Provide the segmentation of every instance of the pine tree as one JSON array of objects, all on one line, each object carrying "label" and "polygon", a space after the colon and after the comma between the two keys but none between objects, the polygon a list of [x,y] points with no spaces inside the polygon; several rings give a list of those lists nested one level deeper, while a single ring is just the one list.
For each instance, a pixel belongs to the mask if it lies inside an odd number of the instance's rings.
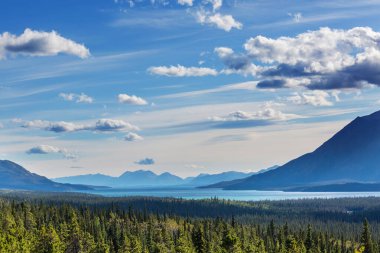
[{"label": "pine tree", "polygon": [[195,249],[197,253],[205,253],[207,248],[206,247],[206,243],[203,230],[202,229],[199,225],[195,227],[192,234],[192,238]]},{"label": "pine tree", "polygon": [[363,222],[363,229],[360,242],[364,249],[363,253],[375,253],[374,251],[373,244],[372,240],[371,235],[369,224],[367,219],[366,218]]}]

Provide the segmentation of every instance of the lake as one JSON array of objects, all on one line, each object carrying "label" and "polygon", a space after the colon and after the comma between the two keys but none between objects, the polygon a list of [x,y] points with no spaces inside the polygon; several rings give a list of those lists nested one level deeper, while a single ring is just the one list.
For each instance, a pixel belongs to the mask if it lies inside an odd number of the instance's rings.
[{"label": "lake", "polygon": [[87,191],[84,192],[110,197],[142,196],[159,197],[170,197],[188,199],[204,199],[216,197],[220,199],[238,200],[247,201],[272,200],[301,199],[312,198],[333,198],[356,197],[370,197],[368,196],[380,197],[380,192],[292,192],[272,191],[236,190],[208,189],[186,188],[155,188],[148,189],[106,189]]}]

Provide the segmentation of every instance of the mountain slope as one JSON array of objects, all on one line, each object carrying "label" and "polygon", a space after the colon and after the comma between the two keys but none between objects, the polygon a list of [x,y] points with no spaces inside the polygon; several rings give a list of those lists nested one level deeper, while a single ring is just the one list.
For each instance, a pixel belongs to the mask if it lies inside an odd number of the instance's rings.
[{"label": "mountain slope", "polygon": [[55,182],[61,183],[80,184],[86,185],[105,186],[114,183],[117,178],[102,174],[86,174],[88,175],[83,175],[64,177],[52,179]]},{"label": "mountain slope", "polygon": [[30,172],[21,166],[13,162],[6,160],[0,160],[0,188],[3,189],[31,190],[50,191],[59,191],[82,190],[87,190],[92,188],[86,186],[76,185],[62,184],[54,182],[44,177]]},{"label": "mountain slope", "polygon": [[225,172],[217,174],[201,174],[195,177],[188,180],[187,185],[196,186],[202,186],[216,183],[229,180],[232,180],[244,178],[249,176],[253,174],[251,173],[247,173],[231,171],[227,171],[229,172]]},{"label": "mountain slope", "polygon": [[301,156],[274,170],[262,174],[254,175],[243,180],[228,182],[213,185],[209,187],[220,187],[226,189],[250,189],[263,190],[284,189],[308,185],[329,184],[341,182],[380,182],[380,110],[370,115],[356,118],[313,152]]}]

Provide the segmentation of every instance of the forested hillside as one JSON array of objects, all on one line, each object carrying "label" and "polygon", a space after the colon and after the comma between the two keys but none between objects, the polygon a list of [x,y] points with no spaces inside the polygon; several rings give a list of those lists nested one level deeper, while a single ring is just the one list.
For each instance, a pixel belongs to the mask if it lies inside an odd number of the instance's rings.
[{"label": "forested hillside", "polygon": [[[302,217],[298,217],[303,201],[265,202],[250,203],[246,202],[225,202],[217,200],[191,201],[168,199],[129,199],[105,199],[93,196],[65,195],[60,197],[49,195],[39,198],[34,195],[5,194],[0,198],[0,252],[68,252],[72,253],[79,252],[174,252],[183,253],[218,252],[222,253],[247,252],[277,252],[286,253],[329,252],[333,253],[358,252],[378,252],[378,226],[376,221],[379,217],[371,216],[370,221],[372,229],[365,219],[364,223],[356,221],[357,217],[350,220],[346,217],[346,224],[338,219],[346,216],[338,212],[342,206],[351,206],[353,202],[337,201],[335,209],[332,202],[327,202],[325,216],[315,217],[310,208],[313,204],[317,208],[324,200],[315,200],[314,204],[310,201],[306,206]],[[153,212],[152,203],[181,208],[189,204],[205,209],[222,207],[230,217],[205,216],[201,217],[192,216],[190,209],[188,217],[176,215],[174,210]],[[359,203],[369,210],[375,211],[376,204],[369,204],[374,199],[357,199]],[[320,225],[327,220],[337,229],[332,232],[322,229]],[[261,210],[264,218],[262,221],[252,210]],[[288,208],[293,205],[299,207],[294,215]],[[281,219],[267,221],[267,217],[277,217]],[[275,206],[284,207],[276,212]],[[322,213],[325,208],[320,207],[318,212]],[[147,207],[141,210],[142,203]],[[347,212],[353,215],[356,210]],[[298,225],[293,221],[298,219]],[[284,216],[277,216],[282,212]]]}]

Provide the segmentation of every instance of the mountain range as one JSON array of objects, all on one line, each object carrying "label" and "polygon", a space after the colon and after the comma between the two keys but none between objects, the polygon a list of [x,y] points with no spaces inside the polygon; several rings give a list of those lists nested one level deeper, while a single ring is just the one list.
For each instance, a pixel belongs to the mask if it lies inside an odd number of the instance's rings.
[{"label": "mountain range", "polygon": [[200,174],[195,177],[182,178],[167,172],[158,175],[151,171],[147,170],[139,170],[137,171],[127,171],[118,177],[114,177],[102,174],[90,174],[57,178],[52,179],[53,181],[61,183],[79,184],[90,185],[106,186],[119,188],[152,187],[181,186],[192,187],[203,186],[220,182],[225,181],[239,179],[247,177],[256,173],[249,173],[230,171],[217,174]]},{"label": "mountain range", "polygon": [[370,115],[358,117],[347,125],[313,152],[305,154],[277,168],[277,169],[242,179],[219,183],[208,186],[232,190],[286,190],[298,188],[299,189],[314,189],[309,187],[323,186],[327,189],[342,185],[344,182],[348,186],[353,183],[359,183],[362,188],[366,185],[371,188],[375,187],[372,183],[380,182],[380,110]]}]

